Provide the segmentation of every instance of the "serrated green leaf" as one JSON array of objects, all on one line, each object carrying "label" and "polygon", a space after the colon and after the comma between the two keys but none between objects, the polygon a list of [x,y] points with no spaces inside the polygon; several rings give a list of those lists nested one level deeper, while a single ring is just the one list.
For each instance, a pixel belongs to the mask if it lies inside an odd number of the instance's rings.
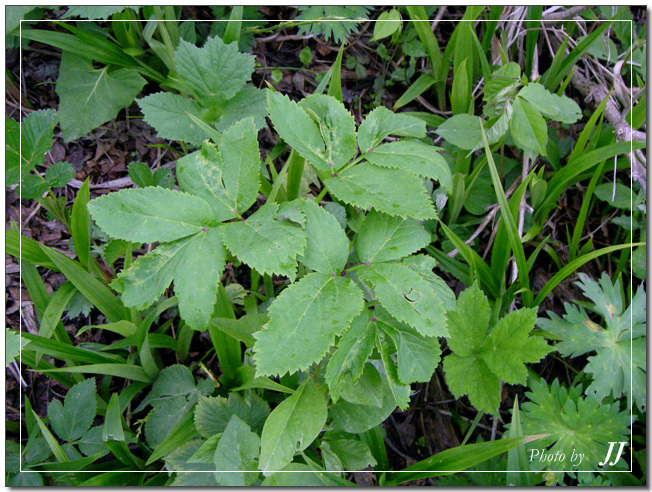
[{"label": "serrated green leaf", "polygon": [[180,315],[189,327],[201,331],[206,329],[211,318],[217,298],[218,287],[225,264],[226,252],[223,247],[219,228],[211,228],[194,236],[177,254],[176,265],[174,276],[174,289],[178,299]]},{"label": "serrated green leaf", "polygon": [[448,142],[464,150],[472,151],[482,145],[482,135],[481,131],[482,125],[482,121],[479,117],[466,114],[458,114],[448,119],[437,128],[436,133],[442,137]]},{"label": "serrated green leaf", "polygon": [[357,272],[358,276],[362,281],[372,284],[377,297],[381,304],[393,317],[410,325],[423,335],[430,336],[447,336],[446,319],[442,303],[430,286],[419,274],[405,265],[393,263],[380,263],[362,267]]},{"label": "serrated green leaf", "polygon": [[346,203],[366,209],[370,207],[390,215],[421,219],[436,218],[436,213],[434,206],[422,184],[421,179],[410,173],[396,169],[383,168],[367,163],[362,163],[344,171],[335,177],[327,178],[324,183],[332,194]]},{"label": "serrated green leaf", "polygon": [[203,105],[208,107],[222,104],[236,95],[250,79],[254,69],[254,56],[238,52],[237,43],[225,44],[220,37],[213,37],[208,39],[203,47],[199,48],[184,40],[180,41],[174,56],[174,62],[178,75]]},{"label": "serrated green leaf", "polygon": [[484,360],[466,357],[460,357],[453,353],[444,358],[443,367],[446,377],[446,382],[449,389],[457,399],[467,394],[472,405],[480,411],[493,415],[498,415],[498,409],[500,402],[500,381],[489,369]]},{"label": "serrated green leaf", "polygon": [[299,106],[316,117],[321,136],[325,144],[325,159],[331,169],[337,171],[349,162],[354,156],[357,149],[354,116],[345,108],[343,104],[333,97],[320,94],[313,94],[299,101]]},{"label": "serrated green leaf", "polygon": [[208,205],[202,198],[189,194],[157,187],[140,189],[126,189],[94,199],[87,205],[94,220],[106,233],[114,238],[143,243],[163,242],[172,241],[201,232],[205,228],[215,225],[216,221]]},{"label": "serrated green leaf", "polygon": [[244,221],[225,224],[222,228],[222,238],[229,251],[252,268],[262,274],[272,274],[283,275],[293,280],[296,275],[296,258],[305,250],[307,242],[305,233],[299,225],[279,217],[278,205],[274,203],[267,203]]},{"label": "serrated green leaf", "polygon": [[326,400],[316,387],[314,382],[309,379],[298,388],[296,392],[277,406],[268,418],[262,431],[259,467],[266,476],[281,469],[291,462],[295,453],[302,451],[310,445],[322,430],[327,418],[327,405]]},{"label": "serrated green leaf", "polygon": [[449,191],[452,187],[452,177],[449,166],[446,161],[436,148],[418,141],[397,141],[378,146],[371,152],[364,154],[365,159],[375,165],[404,170],[419,176],[432,179],[437,181]]},{"label": "serrated green leaf", "polygon": [[325,171],[333,171],[326,160],[326,148],[318,125],[301,106],[291,100],[286,96],[275,92],[267,91],[267,101],[270,118],[276,131],[281,137],[286,142],[313,165],[318,169]]},{"label": "serrated green leaf", "polygon": [[372,210],[367,215],[360,229],[356,239],[356,245],[358,256],[361,262],[377,263],[399,259],[423,248],[429,244],[431,239],[430,235],[420,223],[415,220],[392,216]]},{"label": "serrated green leaf", "polygon": [[376,466],[376,461],[371,452],[368,445],[364,442],[352,439],[335,439],[327,442],[331,450],[341,461],[345,470],[362,470],[370,466]]},{"label": "serrated green leaf", "polygon": [[550,93],[543,85],[536,83],[530,83],[519,91],[518,96],[526,100],[537,110],[542,114],[550,119],[564,123],[570,124],[574,123],[580,119],[582,115],[580,107],[571,99],[565,96],[560,96]]},{"label": "serrated green leaf", "polygon": [[74,178],[75,170],[71,164],[66,162],[56,162],[48,167],[45,173],[45,180],[51,188],[57,188],[65,186],[70,180]]},{"label": "serrated green leaf", "polygon": [[540,112],[524,100],[517,99],[512,102],[513,113],[511,121],[509,125],[510,132],[515,144],[524,149],[529,150],[543,156],[546,156],[547,132],[547,126],[545,121]]},{"label": "serrated green leaf", "polygon": [[69,442],[75,441],[80,438],[90,429],[96,414],[97,408],[95,380],[91,378],[78,383],[71,388],[66,395],[63,406],[58,400],[53,400],[48,407],[48,415],[51,427],[62,440]]},{"label": "serrated green leaf", "polygon": [[422,278],[428,282],[435,293],[442,301],[444,308],[446,312],[455,308],[456,302],[455,295],[452,289],[448,286],[444,280],[433,272],[436,265],[436,260],[430,256],[424,255],[413,255],[401,260],[402,263],[417,272]]},{"label": "serrated green leaf", "polygon": [[305,200],[301,202],[306,222],[305,228],[307,240],[307,245],[303,255],[298,259],[307,267],[318,272],[330,274],[339,274],[345,266],[349,255],[349,240],[335,217],[311,200]]},{"label": "serrated green leaf", "polygon": [[152,173],[148,165],[144,163],[135,161],[128,164],[128,172],[131,179],[138,187],[143,188],[149,186],[155,186],[152,177]]},{"label": "serrated green leaf", "polygon": [[380,105],[379,107],[370,112],[360,126],[358,132],[358,144],[361,152],[367,152],[375,147],[380,143],[388,136],[392,136],[422,138],[426,136],[426,126],[425,122],[411,115],[396,113]]},{"label": "serrated green leaf", "polygon": [[233,414],[217,446],[214,456],[215,470],[222,473],[216,473],[216,479],[221,486],[252,486],[257,480],[257,473],[246,473],[257,470],[256,463],[260,448],[260,438],[250,430],[249,426]]},{"label": "serrated green leaf", "polygon": [[266,94],[267,90],[261,90],[251,86],[247,86],[236,94],[233,98],[229,99],[219,113],[213,125],[217,131],[222,132],[236,122],[246,118],[253,117],[255,126],[257,130],[266,126],[265,116],[267,115],[267,99]]},{"label": "serrated green leaf", "polygon": [[44,193],[48,191],[49,188],[47,183],[39,176],[32,174],[23,175],[19,190],[21,198],[29,200],[30,199],[34,199],[41,198]]},{"label": "serrated green leaf", "polygon": [[144,120],[155,129],[160,138],[178,140],[182,141],[194,146],[200,146],[203,141],[210,137],[187,115],[192,115],[201,119],[201,106],[194,100],[178,95],[166,92],[159,92],[136,100],[144,116]]},{"label": "serrated green leaf", "polygon": [[452,351],[461,357],[470,356],[480,349],[486,338],[486,334],[488,330],[491,311],[487,297],[483,295],[478,285],[474,284],[462,292],[457,301],[456,308],[447,313],[450,335],[448,344]]},{"label": "serrated green leaf", "polygon": [[254,432],[259,433],[262,429],[266,419],[270,412],[269,405],[261,398],[254,393],[249,393],[246,397],[230,392],[228,399],[221,397],[201,397],[195,411],[195,426],[202,437],[209,438],[217,434],[223,433],[233,415],[237,415],[239,419],[245,422]]},{"label": "serrated green leaf", "polygon": [[375,309],[374,314],[376,325],[391,337],[396,348],[397,360],[397,374],[399,381],[403,384],[409,384],[417,382],[429,382],[440,360],[441,350],[437,337],[425,337],[409,326],[394,319],[384,309]]},{"label": "serrated green leaf", "polygon": [[325,380],[328,385],[332,401],[336,403],[340,395],[342,379],[347,374],[354,383],[361,375],[366,362],[373,350],[375,342],[375,328],[371,321],[372,317],[368,310],[364,310],[351,322],[351,326],[341,338],[338,344],[337,349],[330,359],[325,374]]},{"label": "serrated green leaf", "polygon": [[321,360],[335,341],[335,337],[343,333],[349,326],[353,318],[362,310],[363,302],[362,291],[348,278],[316,272],[307,276],[284,290],[269,308],[270,321],[262,331],[255,333],[254,357],[257,376],[278,375],[307,369],[311,364]]},{"label": "serrated green leaf", "polygon": [[64,51],[62,56],[58,79],[56,85],[56,90],[59,97],[59,117],[64,141],[69,142],[83,136],[100,125],[115,118],[120,110],[130,105],[145,85],[146,81],[136,70],[128,68],[110,71],[108,66],[98,70],[94,68],[90,60],[85,59]]}]

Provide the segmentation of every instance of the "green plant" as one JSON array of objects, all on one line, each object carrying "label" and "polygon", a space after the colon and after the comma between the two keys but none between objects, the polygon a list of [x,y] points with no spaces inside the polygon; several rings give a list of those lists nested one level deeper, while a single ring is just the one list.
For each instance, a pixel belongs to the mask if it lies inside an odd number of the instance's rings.
[{"label": "green plant", "polygon": [[299,7],[299,13],[295,19],[299,21],[309,21],[304,25],[300,25],[299,30],[299,34],[304,34],[309,32],[315,35],[323,35],[326,41],[333,40],[336,44],[340,44],[345,41],[349,37],[351,33],[358,33],[357,23],[367,19],[370,8],[362,6],[315,6],[305,7]]}]

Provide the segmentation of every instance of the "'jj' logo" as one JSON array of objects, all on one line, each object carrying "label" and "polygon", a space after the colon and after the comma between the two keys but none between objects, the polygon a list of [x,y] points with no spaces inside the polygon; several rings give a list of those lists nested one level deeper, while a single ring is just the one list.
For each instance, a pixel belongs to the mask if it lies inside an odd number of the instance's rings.
[{"label": "'jj' logo", "polygon": [[[623,442],[619,442],[620,446],[615,460],[609,463],[610,467],[614,465],[620,460],[625,445],[629,443],[627,441]],[[615,444],[618,444],[615,442],[609,442],[610,446],[606,457],[604,461],[599,463],[599,466],[605,466],[609,459],[613,450]]]}]

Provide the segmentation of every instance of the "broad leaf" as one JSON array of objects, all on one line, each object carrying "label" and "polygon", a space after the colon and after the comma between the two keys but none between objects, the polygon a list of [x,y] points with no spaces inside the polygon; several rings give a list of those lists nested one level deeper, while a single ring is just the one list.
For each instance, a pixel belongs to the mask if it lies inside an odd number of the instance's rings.
[{"label": "broad leaf", "polygon": [[363,441],[351,439],[335,439],[331,441],[323,441],[322,446],[327,442],[330,449],[340,460],[345,470],[362,470],[370,466],[376,466],[376,461],[371,452],[368,445]]},{"label": "broad leaf", "polygon": [[380,143],[388,136],[423,138],[426,134],[426,126],[425,122],[408,114],[397,114],[382,106],[380,106],[369,113],[360,126],[358,132],[358,144],[361,152],[366,152],[375,147]]},{"label": "broad leaf", "polygon": [[349,255],[349,242],[347,236],[335,217],[311,200],[306,200],[301,202],[306,221],[305,228],[307,239],[307,246],[300,260],[304,265],[313,270],[324,273],[339,274],[345,266]]},{"label": "broad leaf", "polygon": [[171,241],[201,232],[205,228],[215,225],[216,221],[208,205],[202,198],[189,194],[157,187],[151,187],[142,189],[126,189],[103,196],[91,201],[88,206],[90,213],[97,224],[109,235],[115,238],[142,243],[164,242]]},{"label": "broad leaf", "polygon": [[431,239],[430,235],[421,224],[415,220],[392,216],[372,210],[368,213],[356,238],[356,245],[358,257],[361,262],[367,262],[376,263],[400,259],[423,248],[429,244]]},{"label": "broad leaf", "polygon": [[260,432],[270,412],[269,406],[264,400],[254,393],[249,393],[246,397],[235,393],[229,393],[228,399],[221,397],[201,397],[195,411],[195,425],[201,436],[207,439],[224,432],[231,419],[234,415],[244,422],[256,433]]},{"label": "broad leaf", "polygon": [[255,333],[254,357],[258,376],[280,375],[306,369],[312,364],[321,360],[335,341],[335,337],[343,333],[349,326],[353,318],[362,310],[363,298],[361,290],[348,278],[315,272],[307,276],[284,290],[269,308],[270,321],[262,331]]},{"label": "broad leaf", "polygon": [[325,159],[330,167],[336,171],[343,167],[354,157],[357,148],[356,141],[355,123],[352,114],[345,108],[343,104],[333,97],[319,94],[313,94],[301,100],[299,106],[315,117],[323,140],[325,144]]},{"label": "broad leaf", "polygon": [[410,172],[418,176],[433,179],[437,181],[448,190],[452,189],[452,177],[449,166],[446,161],[436,148],[417,141],[398,141],[380,145],[371,152],[364,154],[366,160],[378,166],[399,169]]},{"label": "broad leaf", "polygon": [[524,100],[517,99],[512,102],[513,115],[509,126],[510,132],[515,144],[522,148],[544,156],[546,155],[547,133],[547,125],[540,112]]},{"label": "broad leaf", "polygon": [[252,486],[257,480],[257,474],[249,472],[255,471],[260,448],[260,438],[250,430],[249,426],[235,415],[233,415],[217,445],[214,456],[215,468],[217,472],[215,477],[220,486]]},{"label": "broad leaf", "polygon": [[430,336],[447,336],[446,320],[442,302],[431,288],[429,283],[416,272],[405,265],[393,263],[380,263],[362,267],[357,272],[359,278],[363,281],[372,285],[380,303],[393,317],[410,325],[423,335]]},{"label": "broad leaf", "polygon": [[448,119],[437,128],[436,133],[442,137],[448,142],[464,150],[471,151],[479,147],[482,143],[482,121],[479,117],[466,114],[458,114]]},{"label": "broad leaf", "polygon": [[18,358],[23,347],[29,343],[29,341],[21,337],[19,331],[7,328],[5,334],[5,351],[6,365],[8,365],[12,362],[17,358]]},{"label": "broad leaf", "polygon": [[327,418],[327,404],[323,394],[319,392],[313,381],[309,379],[298,388],[296,392],[277,406],[268,418],[263,429],[261,440],[260,468],[266,476],[281,469],[291,462],[295,453],[302,451],[310,445],[322,430]]},{"label": "broad leaf", "polygon": [[326,149],[319,126],[301,106],[290,100],[287,96],[268,90],[267,99],[269,114],[275,130],[283,139],[303,157],[318,169],[325,171],[334,171],[326,159]]},{"label": "broad leaf", "polygon": [[372,317],[369,311],[365,309],[353,320],[349,329],[341,338],[338,344],[337,349],[330,359],[326,370],[325,379],[329,387],[331,399],[336,403],[339,398],[342,380],[347,375],[353,383],[361,376],[366,362],[373,350],[375,342],[375,328],[372,322]]},{"label": "broad leaf", "polygon": [[219,105],[232,98],[244,87],[254,70],[254,56],[238,52],[237,43],[226,44],[218,37],[212,37],[207,40],[203,47],[199,48],[184,40],[180,41],[174,57],[174,62],[178,75],[204,106],[210,106]]},{"label": "broad leaf", "polygon": [[90,60],[85,59],[64,51],[62,56],[56,88],[60,100],[59,109],[60,123],[64,140],[68,142],[80,138],[100,125],[115,118],[120,110],[130,105],[145,85],[146,80],[140,76],[136,70],[127,68],[111,71],[108,66],[98,70],[94,68]]},{"label": "broad leaf", "polygon": [[582,115],[580,107],[571,99],[565,96],[560,96],[551,93],[540,84],[536,83],[530,83],[519,91],[518,96],[526,100],[537,110],[545,116],[553,120],[569,124],[574,123],[580,119]]},{"label": "broad leaf", "polygon": [[209,137],[189,116],[190,114],[200,119],[202,107],[195,101],[175,94],[164,92],[158,92],[136,100],[144,116],[144,120],[155,129],[160,138],[179,140],[195,146],[200,146],[203,141]]},{"label": "broad leaf", "polygon": [[417,272],[422,278],[428,282],[435,293],[443,301],[444,311],[454,310],[456,303],[455,295],[452,289],[448,286],[444,280],[433,272],[437,262],[431,256],[425,255],[413,255],[401,260],[402,263]]},{"label": "broad leaf", "polygon": [[48,167],[45,173],[45,180],[50,187],[55,188],[59,188],[68,184],[75,174],[75,169],[70,163],[64,162],[56,162]]},{"label": "broad leaf", "polygon": [[378,211],[391,215],[421,219],[436,218],[436,212],[434,206],[422,184],[421,179],[414,175],[401,170],[377,167],[369,163],[362,163],[344,171],[335,177],[327,178],[324,183],[332,194],[346,203],[366,209],[370,207]]},{"label": "broad leaf", "polygon": [[52,400],[48,407],[48,415],[52,428],[61,439],[65,441],[70,442],[80,438],[89,430],[95,417],[97,408],[95,379],[91,378],[78,383],[71,388],[66,395],[63,406],[58,400]]},{"label": "broad leaf", "polygon": [[265,117],[267,114],[267,105],[266,90],[261,90],[254,87],[247,86],[236,94],[233,98],[229,99],[216,116],[217,117],[213,124],[217,131],[222,132],[236,122],[242,119],[253,117],[256,130],[262,128],[266,125]]},{"label": "broad leaf", "polygon": [[299,225],[288,220],[284,220],[279,216],[277,203],[267,203],[244,221],[228,223],[222,227],[222,236],[225,246],[239,259],[261,274],[274,274],[286,276],[292,280],[296,275],[296,258],[305,250],[307,242],[305,233]]}]

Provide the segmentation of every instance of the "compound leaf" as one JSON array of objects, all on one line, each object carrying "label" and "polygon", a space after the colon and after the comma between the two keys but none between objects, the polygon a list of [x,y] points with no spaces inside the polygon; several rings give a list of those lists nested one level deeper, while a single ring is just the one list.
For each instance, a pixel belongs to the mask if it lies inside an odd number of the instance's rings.
[{"label": "compound leaf", "polygon": [[370,207],[389,215],[421,219],[436,218],[436,212],[434,206],[422,184],[421,179],[410,173],[397,169],[382,168],[369,163],[363,162],[333,177],[325,179],[324,183],[332,194],[341,200],[352,205],[365,209]]},{"label": "compound leaf", "polygon": [[335,341],[335,337],[343,333],[349,326],[354,317],[363,309],[363,292],[348,278],[315,272],[307,276],[284,290],[269,308],[270,321],[263,330],[255,333],[254,357],[257,376],[280,375],[306,369],[312,364],[321,360]]},{"label": "compound leaf", "polygon": [[372,210],[367,215],[360,229],[356,239],[356,245],[358,256],[361,262],[367,262],[376,263],[400,259],[423,248],[429,244],[431,239],[430,235],[420,223],[413,219],[408,219],[389,215]]},{"label": "compound leaf", "polygon": [[97,408],[95,380],[91,378],[82,381],[74,385],[67,393],[63,405],[57,400],[53,400],[48,407],[48,415],[52,428],[61,439],[68,442],[76,440],[82,437],[90,428],[96,415]]},{"label": "compound leaf", "polygon": [[266,476],[281,469],[292,461],[294,454],[304,450],[311,444],[321,431],[327,419],[327,404],[323,394],[318,389],[310,378],[298,388],[294,393],[275,408],[268,418],[263,429],[261,439],[260,468]]},{"label": "compound leaf", "polygon": [[200,232],[205,228],[217,224],[208,204],[200,197],[189,194],[157,187],[149,187],[141,189],[126,189],[103,196],[93,200],[88,204],[88,208],[95,222],[109,235],[115,238],[134,242],[147,243],[173,241]]}]

